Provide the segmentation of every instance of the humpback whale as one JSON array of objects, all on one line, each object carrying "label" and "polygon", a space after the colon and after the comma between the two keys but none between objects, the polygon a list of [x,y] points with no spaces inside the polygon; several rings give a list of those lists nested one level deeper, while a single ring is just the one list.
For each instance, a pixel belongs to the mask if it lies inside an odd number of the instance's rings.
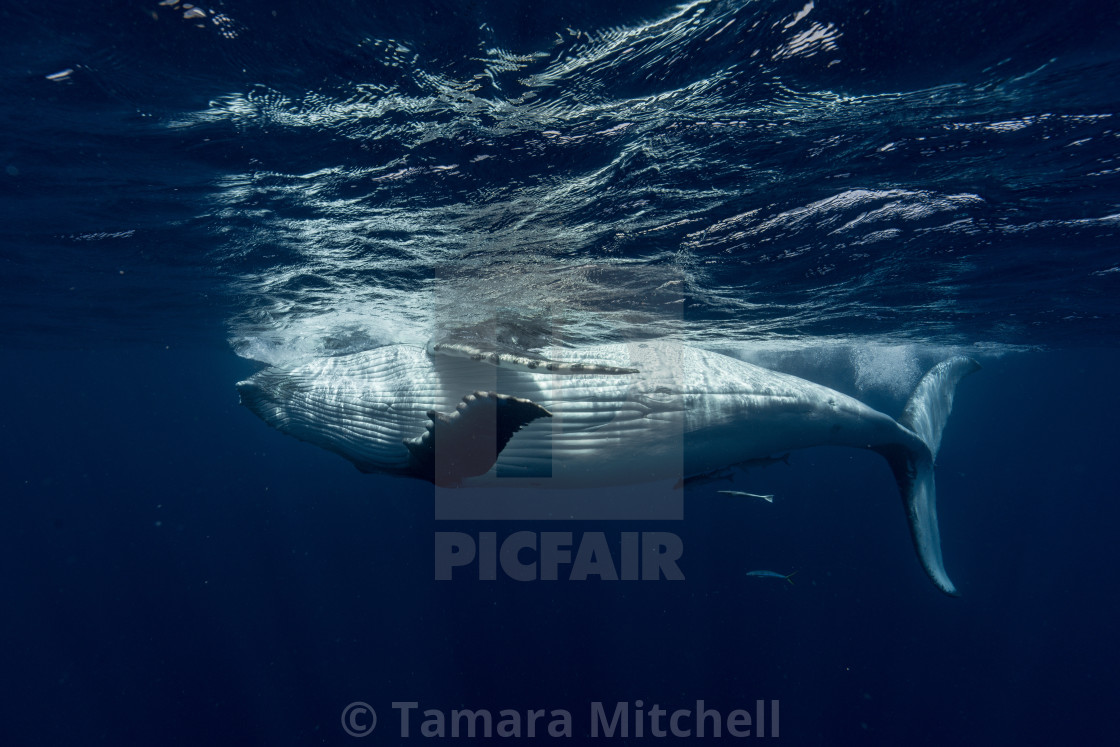
[{"label": "humpback whale", "polygon": [[958,381],[980,367],[971,358],[954,357],[937,364],[921,379],[897,420],[830,388],[714,352],[662,340],[551,350],[545,358],[489,351],[454,344],[390,345],[344,356],[315,359],[292,367],[267,367],[238,384],[241,402],[267,423],[282,432],[340,454],[363,471],[411,476],[442,486],[499,485],[508,476],[548,476],[542,483],[554,487],[584,487],[638,483],[705,474],[748,461],[817,445],[842,445],[874,450],[887,460],[901,493],[913,543],[925,572],[937,587],[951,596],[957,593],[944,568],[940,546],[933,468]]}]

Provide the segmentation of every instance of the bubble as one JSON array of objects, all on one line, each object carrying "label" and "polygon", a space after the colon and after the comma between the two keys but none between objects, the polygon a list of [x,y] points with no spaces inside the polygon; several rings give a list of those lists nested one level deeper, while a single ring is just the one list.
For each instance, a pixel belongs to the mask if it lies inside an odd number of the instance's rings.
[{"label": "bubble", "polygon": [[915,346],[911,344],[873,344],[852,349],[851,361],[855,374],[855,384],[862,393],[869,390],[883,390],[897,397],[906,396],[912,391],[922,373]]}]

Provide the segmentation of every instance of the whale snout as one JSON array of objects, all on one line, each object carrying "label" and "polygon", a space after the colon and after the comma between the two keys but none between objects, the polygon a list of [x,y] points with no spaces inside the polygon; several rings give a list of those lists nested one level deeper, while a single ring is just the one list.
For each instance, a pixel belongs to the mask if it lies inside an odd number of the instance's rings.
[{"label": "whale snout", "polygon": [[236,383],[236,386],[241,404],[248,407],[252,410],[256,410],[254,405],[267,397],[262,387],[252,380],[247,380]]},{"label": "whale snout", "polygon": [[264,376],[269,372],[261,372],[246,380],[237,383],[236,387],[239,394],[240,403],[267,422],[274,425],[282,418],[287,404],[290,400],[290,386],[284,386],[284,379],[274,376]]}]

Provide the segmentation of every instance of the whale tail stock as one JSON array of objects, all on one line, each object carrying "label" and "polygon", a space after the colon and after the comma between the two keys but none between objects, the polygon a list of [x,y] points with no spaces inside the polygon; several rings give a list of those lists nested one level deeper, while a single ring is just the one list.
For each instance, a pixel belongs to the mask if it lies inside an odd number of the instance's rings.
[{"label": "whale tail stock", "polygon": [[981,368],[977,362],[967,357],[955,357],[937,364],[921,379],[908,401],[898,423],[916,437],[905,442],[874,448],[888,460],[902,495],[912,538],[922,566],[935,585],[945,593],[956,596],[958,592],[944,569],[941,551],[936,506],[936,494],[933,467],[941,441],[942,433],[951,411],[956,387],[961,378]]}]

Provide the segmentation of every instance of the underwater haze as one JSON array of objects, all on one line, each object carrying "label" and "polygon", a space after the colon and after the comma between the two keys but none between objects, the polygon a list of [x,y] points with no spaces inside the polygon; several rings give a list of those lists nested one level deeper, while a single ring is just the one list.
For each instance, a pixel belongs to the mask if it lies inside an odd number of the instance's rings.
[{"label": "underwater haze", "polygon": [[[702,0],[694,2],[217,2],[42,3],[0,2],[0,294],[3,388],[0,551],[5,578],[0,739],[4,744],[395,744],[421,740],[425,709],[452,719],[454,709],[543,713],[536,740],[656,742],[649,709],[747,711],[767,740],[796,745],[1092,744],[1111,732],[1120,661],[1115,545],[1120,349],[1120,7],[1113,2]],[[896,417],[925,370],[953,354],[973,357],[983,368],[960,383],[937,463],[942,554],[961,597],[941,595],[916,561],[892,474],[876,454],[833,448],[806,449],[685,490],[683,521],[454,521],[437,519],[430,483],[359,473],[339,457],[271,430],[239,404],[235,384],[267,365],[284,367],[398,343],[455,342],[519,354],[665,337],[823,383]],[[436,581],[432,545],[440,532],[511,534],[518,531],[587,533],[672,532],[682,540],[681,580],[482,580],[476,567]],[[634,714],[628,736],[596,734],[592,703]],[[571,713],[571,737],[548,735],[556,711]],[[403,702],[418,703],[405,737]]]}]

